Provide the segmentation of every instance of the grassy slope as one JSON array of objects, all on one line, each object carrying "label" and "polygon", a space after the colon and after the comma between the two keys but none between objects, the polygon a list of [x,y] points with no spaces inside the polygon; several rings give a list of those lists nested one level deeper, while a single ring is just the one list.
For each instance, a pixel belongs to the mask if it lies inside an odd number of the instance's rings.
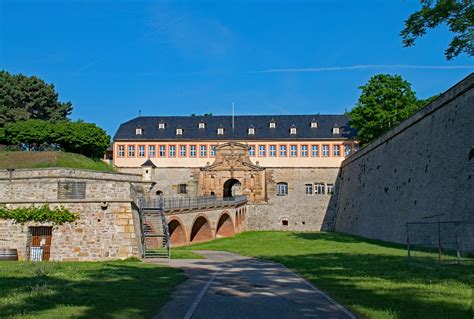
[{"label": "grassy slope", "polygon": [[[335,233],[262,232],[247,232],[234,237],[195,245],[181,249],[203,249],[228,251],[250,256],[276,261],[299,273],[318,287],[362,317],[381,318],[474,318],[471,307],[473,302],[474,266],[444,265],[440,267],[435,263],[436,258],[419,260],[408,265],[405,247],[398,245]],[[429,253],[418,253],[428,256]]]},{"label": "grassy slope", "polygon": [[35,168],[58,167],[72,168],[87,169],[101,171],[113,171],[113,168],[109,165],[101,161],[95,161],[85,156],[79,154],[63,152],[57,152],[52,151],[48,152],[0,152],[0,169],[13,168]]},{"label": "grassy slope", "polygon": [[181,270],[137,262],[125,261],[113,262],[50,263],[12,262],[0,262],[0,317],[7,318],[149,318],[159,310],[169,299],[176,285],[185,280],[185,275]]}]

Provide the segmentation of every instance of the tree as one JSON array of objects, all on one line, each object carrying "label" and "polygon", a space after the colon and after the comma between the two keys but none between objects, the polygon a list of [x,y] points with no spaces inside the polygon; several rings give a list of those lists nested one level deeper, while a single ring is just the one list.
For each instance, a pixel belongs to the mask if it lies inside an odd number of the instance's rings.
[{"label": "tree", "polygon": [[420,99],[417,101],[418,107],[418,108],[422,108],[427,105],[430,104],[440,96],[442,94],[439,94],[435,95],[425,99]]},{"label": "tree", "polygon": [[46,83],[36,76],[28,77],[21,74],[13,75],[5,71],[0,71],[0,127],[2,127],[7,123],[15,122],[23,120],[33,119],[57,121],[60,120],[66,120],[68,115],[72,113],[72,106],[71,102],[59,102],[58,98],[58,94],[55,90],[54,85]]},{"label": "tree", "polygon": [[462,53],[466,53],[470,56],[474,56],[474,8],[472,0],[438,0],[434,2],[433,0],[420,0],[422,7],[419,11],[413,12],[405,22],[405,27],[400,33],[404,47],[414,46],[416,39],[426,34],[427,30],[437,27],[441,24],[446,23],[450,31],[455,34],[445,52],[446,59],[450,60]]},{"label": "tree", "polygon": [[350,111],[345,113],[349,118],[349,125],[358,130],[358,137],[361,144],[364,145],[371,141],[416,112],[420,108],[420,104],[411,88],[411,84],[397,75],[379,74],[372,77],[367,84],[360,87],[362,92],[355,107]]},{"label": "tree", "polygon": [[27,121],[22,121],[14,123],[9,123],[5,125],[5,133],[4,133],[6,142],[10,145],[21,145],[25,150],[37,151],[54,144],[54,140],[52,136],[54,129],[53,124],[49,122],[41,120],[29,120]]},{"label": "tree", "polygon": [[93,158],[100,158],[105,152],[110,143],[110,138],[102,128],[98,127],[93,123],[86,123],[82,121],[70,122],[63,121],[56,124],[56,130],[54,136],[54,141],[60,145],[65,151],[77,153]]},{"label": "tree", "polygon": [[52,122],[40,120],[29,120],[13,123],[9,123],[5,125],[5,139],[9,145],[19,145],[28,150],[41,150],[46,148],[61,149],[65,151],[77,153],[93,158],[100,158],[105,152],[110,142],[110,138],[103,129],[98,127],[92,123],[86,123],[82,121],[72,122],[66,121]]}]

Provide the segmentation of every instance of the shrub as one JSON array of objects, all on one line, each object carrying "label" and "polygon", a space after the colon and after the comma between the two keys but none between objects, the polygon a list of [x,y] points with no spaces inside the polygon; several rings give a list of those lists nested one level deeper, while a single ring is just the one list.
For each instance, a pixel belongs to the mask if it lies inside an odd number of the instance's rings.
[{"label": "shrub", "polygon": [[11,219],[19,223],[24,223],[29,221],[40,222],[50,222],[55,225],[59,225],[63,224],[67,222],[72,222],[76,220],[80,214],[71,212],[67,209],[61,206],[54,209],[50,209],[46,204],[40,207],[24,207],[16,208],[12,209],[4,207],[0,207],[0,218],[5,219]]}]

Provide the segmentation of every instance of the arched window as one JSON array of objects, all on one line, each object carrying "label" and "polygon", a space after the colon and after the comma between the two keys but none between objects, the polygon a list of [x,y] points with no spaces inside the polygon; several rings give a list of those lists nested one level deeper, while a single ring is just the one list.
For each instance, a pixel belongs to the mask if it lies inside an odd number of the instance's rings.
[{"label": "arched window", "polygon": [[282,182],[278,183],[277,182],[276,192],[277,196],[286,196],[288,193],[288,183]]}]

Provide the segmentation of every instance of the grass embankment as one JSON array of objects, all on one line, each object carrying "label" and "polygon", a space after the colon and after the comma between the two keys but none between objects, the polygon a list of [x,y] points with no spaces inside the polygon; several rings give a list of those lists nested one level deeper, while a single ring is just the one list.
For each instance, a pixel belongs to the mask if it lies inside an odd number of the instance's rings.
[{"label": "grass embankment", "polygon": [[110,172],[114,171],[113,167],[104,162],[98,160],[94,160],[82,155],[73,153],[49,151],[45,152],[20,152],[0,151],[0,169],[6,169],[13,168],[17,169],[26,168],[43,168],[52,167],[75,168]]},{"label": "grass embankment", "polygon": [[221,250],[279,262],[301,275],[362,318],[473,318],[474,312],[471,308],[473,303],[474,265],[437,265],[435,254],[432,259],[421,259],[411,263],[407,262],[405,246],[336,233],[262,232],[248,232],[232,237],[181,248],[185,250],[192,249]]},{"label": "grass embankment", "polygon": [[175,287],[185,279],[185,275],[181,270],[145,263],[130,261],[116,261],[112,262],[85,262],[75,263],[63,262],[59,263],[51,262],[36,263],[30,262],[0,262],[0,317],[7,318],[149,318],[159,310],[169,299]]}]

